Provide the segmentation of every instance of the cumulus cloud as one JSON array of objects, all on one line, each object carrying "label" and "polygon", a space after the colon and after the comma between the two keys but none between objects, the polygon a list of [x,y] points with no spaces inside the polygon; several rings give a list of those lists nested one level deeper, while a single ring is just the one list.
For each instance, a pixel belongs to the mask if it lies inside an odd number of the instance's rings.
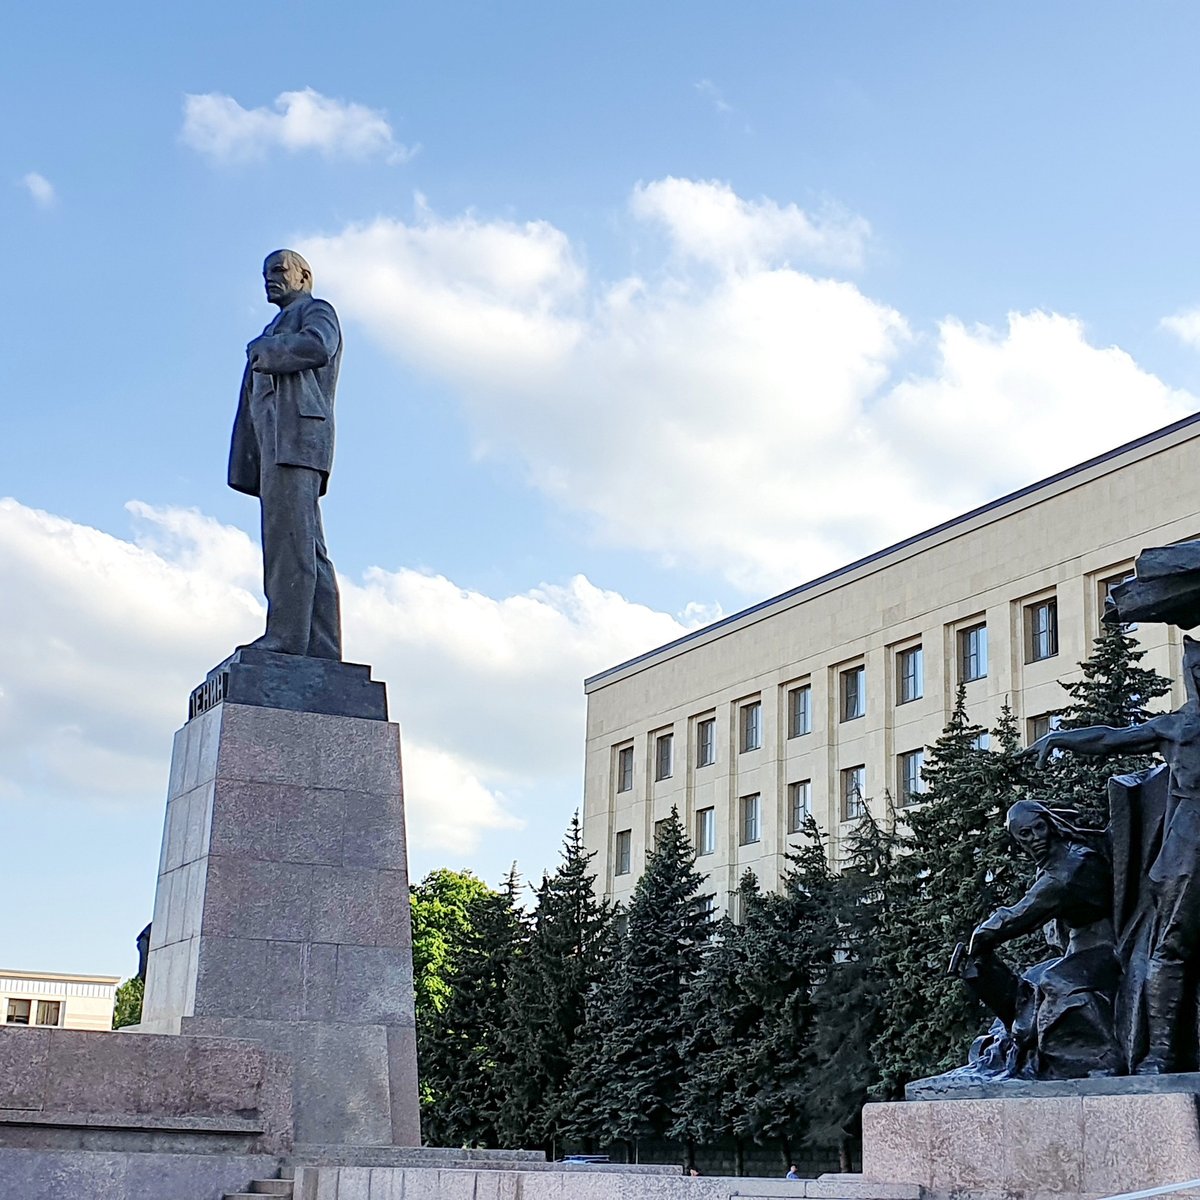
[{"label": "cumulus cloud", "polygon": [[1160,325],[1173,334],[1187,345],[1194,347],[1200,347],[1200,307],[1187,310],[1161,319]]},{"label": "cumulus cloud", "polygon": [[665,234],[667,253],[639,274],[608,281],[588,275],[584,251],[548,222],[438,215],[422,202],[412,219],[385,218],[300,242],[345,311],[404,361],[451,383],[460,394],[480,452],[522,462],[531,483],[559,504],[587,515],[602,539],[695,568],[720,571],[751,595],[786,587],[1181,416],[1196,406],[1195,398],[1169,388],[1118,348],[1093,345],[1079,320],[1048,313],[1013,313],[1002,330],[944,319],[931,337],[913,330],[902,314],[821,265],[857,263],[867,245],[868,225],[850,214],[809,214],[792,204],[740,198],[727,184],[669,178],[634,187],[628,210],[633,229],[651,227]]},{"label": "cumulus cloud", "polygon": [[359,159],[378,157],[397,164],[408,161],[417,150],[398,143],[384,113],[360,104],[325,96],[311,88],[281,93],[270,107],[245,108],[232,97],[221,93],[189,94],[184,99],[183,141],[208,158],[221,162],[247,161],[264,156],[271,149],[282,149],[289,152],[316,150],[328,157]]},{"label": "cumulus cloud", "polygon": [[46,177],[34,170],[24,175],[20,182],[38,206],[44,208],[52,207],[56,203],[57,197],[56,189]]},{"label": "cumulus cloud", "polygon": [[[257,590],[260,554],[247,536],[195,511],[129,505],[134,533],[126,540],[8,500],[0,500],[0,618],[7,635],[0,644],[0,801],[162,806],[172,730],[182,723],[189,690],[235,645],[260,633],[263,613]],[[348,659],[373,663],[376,677],[389,681],[392,715],[402,723],[410,839],[415,859],[474,852],[485,835],[547,825],[556,840],[563,797],[557,787],[576,780],[583,743],[582,676],[679,635],[681,623],[597,587],[583,577],[496,599],[422,572],[376,568],[360,581],[342,579]],[[557,807],[551,820],[537,810],[550,798]]]},{"label": "cumulus cloud", "polygon": [[815,262],[854,267],[860,266],[871,229],[866,219],[831,207],[814,216],[793,204],[781,205],[767,198],[751,201],[739,197],[727,183],[669,177],[635,187],[630,202],[634,217],[657,225],[667,236],[675,251],[683,256],[730,270],[799,262]]}]

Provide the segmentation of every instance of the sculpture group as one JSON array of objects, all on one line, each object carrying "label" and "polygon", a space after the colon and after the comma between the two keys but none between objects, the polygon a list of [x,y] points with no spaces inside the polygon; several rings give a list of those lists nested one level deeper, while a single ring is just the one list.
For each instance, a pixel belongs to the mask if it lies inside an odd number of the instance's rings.
[{"label": "sculpture group", "polygon": [[[968,949],[956,951],[950,969],[997,1018],[990,1031],[973,1045],[969,1064],[933,1082],[970,1084],[1013,1079],[1065,1079],[1111,1075],[1157,1075],[1198,1069],[1200,942],[1200,642],[1184,636],[1183,667],[1187,699],[1181,708],[1127,728],[1095,727],[1049,732],[1025,751],[1043,761],[1055,751],[1095,755],[1157,752],[1164,762],[1140,774],[1111,777],[1108,786],[1110,821],[1105,831],[1082,828],[1071,815],[1028,800],[1015,804],[1006,815],[1009,834],[1037,865],[1036,877],[1024,898],[991,914],[973,933]],[[1105,620],[1111,623],[1159,621],[1190,628],[1200,623],[1200,541],[1144,551],[1137,560],[1136,577],[1115,589]],[[1018,973],[995,953],[1003,943],[1043,928],[1053,956]]]}]

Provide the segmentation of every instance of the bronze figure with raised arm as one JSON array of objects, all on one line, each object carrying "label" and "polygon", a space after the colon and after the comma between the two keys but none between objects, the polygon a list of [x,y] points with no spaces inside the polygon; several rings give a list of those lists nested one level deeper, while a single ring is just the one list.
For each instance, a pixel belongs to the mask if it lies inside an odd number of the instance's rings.
[{"label": "bronze figure with raised arm", "polygon": [[1194,997],[1188,997],[1187,978],[1200,950],[1200,643],[1185,636],[1183,662],[1187,699],[1180,709],[1151,718],[1143,724],[1122,728],[1099,726],[1049,732],[1024,751],[1043,764],[1054,750],[1093,755],[1155,752],[1165,760],[1169,775],[1158,848],[1148,874],[1148,887],[1153,906],[1148,938],[1144,1002],[1147,1031],[1147,1052],[1135,1066],[1137,1074],[1162,1074],[1176,1069],[1179,1030],[1194,1023]]}]

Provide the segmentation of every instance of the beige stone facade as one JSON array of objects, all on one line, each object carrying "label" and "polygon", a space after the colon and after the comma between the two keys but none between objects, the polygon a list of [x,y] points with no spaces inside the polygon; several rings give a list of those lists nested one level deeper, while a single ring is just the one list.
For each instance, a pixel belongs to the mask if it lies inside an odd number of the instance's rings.
[{"label": "beige stone facade", "polygon": [[86,1030],[111,1030],[119,977],[30,972],[0,969],[0,1024],[49,1027]]},{"label": "beige stone facade", "polygon": [[[971,512],[588,679],[584,836],[606,896],[626,901],[642,869],[656,823],[676,806],[698,848],[697,866],[708,875],[714,910],[720,912],[747,867],[769,888],[778,882],[793,828],[804,803],[837,847],[860,800],[882,813],[885,793],[901,801],[924,751],[944,728],[960,678],[965,680],[970,717],[989,727],[1009,701],[1029,741],[1066,697],[1057,681],[1075,679],[1097,633],[1107,586],[1129,574],[1140,549],[1200,536],[1200,418],[1199,414]],[[1149,624],[1136,631],[1150,666],[1176,680],[1171,704],[1183,703],[1178,667],[1181,633]]]}]

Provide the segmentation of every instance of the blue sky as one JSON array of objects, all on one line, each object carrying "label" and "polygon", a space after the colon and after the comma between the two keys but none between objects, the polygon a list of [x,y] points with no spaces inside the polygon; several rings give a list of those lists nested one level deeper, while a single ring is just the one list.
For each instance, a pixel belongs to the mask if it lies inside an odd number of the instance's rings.
[{"label": "blue sky", "polygon": [[325,523],[346,594],[347,655],[374,662],[405,734],[414,875],[445,863],[497,880],[513,858],[534,879],[549,864],[582,788],[582,676],[1190,411],[1200,390],[1195,5],[1076,4],[793,4],[198,5],[27,5],[8,15],[0,60],[0,217],[6,232],[0,497],[0,876],[28,907],[0,933],[0,966],[129,973],[134,935],[151,907],[170,739],[192,684],[261,622],[253,503],[224,487],[224,467],[243,346],[270,318],[258,274],[263,254],[281,244],[303,249],[345,329],[337,457]]}]

